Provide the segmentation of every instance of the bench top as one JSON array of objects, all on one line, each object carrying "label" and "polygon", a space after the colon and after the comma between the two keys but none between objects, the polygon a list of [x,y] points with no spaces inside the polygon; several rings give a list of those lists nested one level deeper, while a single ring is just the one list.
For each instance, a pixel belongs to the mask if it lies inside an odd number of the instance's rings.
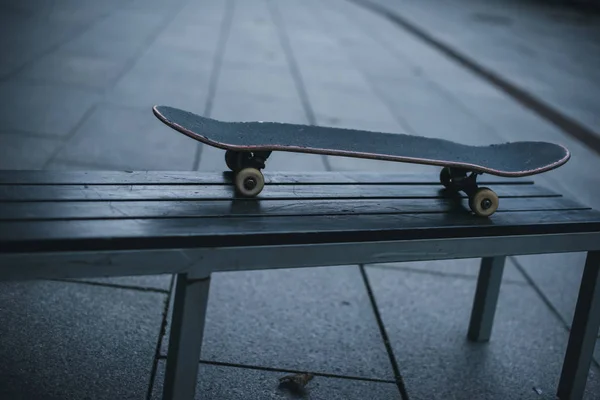
[{"label": "bench top", "polygon": [[468,237],[600,232],[600,213],[527,180],[481,176],[479,185],[491,187],[500,197],[500,208],[489,219],[471,215],[465,195],[447,195],[435,175],[416,175],[360,172],[288,173],[265,172],[266,187],[255,200],[235,197],[231,173],[92,171],[0,171],[0,253],[54,251],[115,250],[335,243]]}]

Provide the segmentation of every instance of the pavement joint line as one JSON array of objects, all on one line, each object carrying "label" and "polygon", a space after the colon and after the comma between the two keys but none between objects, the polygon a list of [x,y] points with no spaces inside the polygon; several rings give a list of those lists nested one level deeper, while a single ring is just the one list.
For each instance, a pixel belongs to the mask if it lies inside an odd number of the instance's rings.
[{"label": "pavement joint line", "polygon": [[567,135],[577,140],[600,156],[600,134],[593,131],[540,99],[508,81],[500,75],[484,67],[472,59],[439,40],[417,25],[395,12],[367,0],[346,0],[376,13],[392,22],[425,42],[459,64],[485,80],[508,95],[514,100],[554,125]]},{"label": "pavement joint line", "polygon": [[148,389],[146,397],[146,400],[151,400],[154,387],[155,380],[161,353],[163,339],[166,333],[168,321],[169,321],[169,307],[171,299],[174,294],[175,288],[175,274],[171,278],[170,289],[167,293],[163,310],[163,314],[156,347],[155,354],[151,369]]},{"label": "pavement joint line", "polygon": [[[0,82],[4,82],[16,76],[33,63],[50,54],[71,41],[80,36],[84,33],[89,30],[100,22],[106,19],[121,9],[110,8],[112,9],[101,14],[91,21],[85,24],[73,32],[66,38],[58,42],[30,58],[9,72],[0,77]],[[127,2],[120,5],[124,6],[133,2],[133,0]]]},{"label": "pavement joint line", "polygon": [[[538,286],[533,279],[527,272],[520,261],[513,256],[510,257],[510,259],[519,270],[536,293],[540,297],[544,304],[548,307],[551,312],[561,323],[567,332],[571,332],[570,326],[568,322],[564,320],[560,313],[552,303],[549,299]],[[595,366],[600,368],[600,363],[596,359],[596,357],[592,357],[592,362]],[[598,335],[597,338],[600,338]]]},{"label": "pavement joint line", "polygon": [[[434,270],[422,270],[414,268],[403,266],[397,265],[399,266],[384,265],[374,264],[366,264],[365,267],[370,268],[386,270],[391,270],[399,272],[409,272],[414,273],[434,276],[448,278],[455,278],[462,279],[470,281],[477,281],[478,277],[477,275],[470,275],[455,273],[450,273],[442,272]],[[507,279],[502,281],[503,285],[505,283],[507,284],[523,286],[529,286],[528,282],[524,282],[511,279]]]},{"label": "pavement joint line", "polygon": [[[227,0],[221,23],[217,45],[217,50],[215,54],[209,80],[209,85],[203,115],[206,117],[210,117],[213,108],[214,100],[216,95],[219,77],[222,68],[223,60],[226,50],[228,40],[230,35],[235,8],[235,0]],[[197,143],[192,166],[192,170],[199,170],[200,166],[202,152],[204,145],[201,143]]]},{"label": "pavement joint line", "polygon": [[[278,32],[278,37],[283,50],[301,102],[303,108],[309,125],[318,125],[316,121],[315,113],[312,107],[300,69],[297,62],[293,51],[288,33],[287,33],[283,19],[279,10],[272,0],[267,0],[267,4],[274,24]],[[321,159],[324,165],[326,171],[332,171],[333,169],[327,155],[321,155]]]},{"label": "pavement joint line", "polygon": [[[233,363],[207,360],[200,360],[199,364],[237,368],[271,372],[292,373],[310,373],[316,376],[349,380],[394,384],[396,383],[394,380],[362,377],[358,376],[344,375],[335,374],[305,370],[301,370],[282,368],[259,366],[254,365]],[[161,354],[160,359],[165,360],[167,357]]]},{"label": "pavement joint line", "polygon": [[564,320],[559,311],[555,307],[547,296],[543,292],[538,286],[533,279],[527,272],[520,261],[514,256],[509,256],[509,258],[524,277],[529,285],[533,288],[544,303],[548,307],[552,313],[561,323],[566,330],[570,332],[570,327],[568,322]]},{"label": "pavement joint line", "polygon": [[42,169],[46,169],[49,164],[53,162],[56,158],[66,147],[69,141],[76,135],[79,130],[84,124],[93,114],[98,108],[98,104],[94,103],[87,109],[79,120],[71,129],[65,136],[62,136],[62,142],[54,151],[42,166]]},{"label": "pavement joint line", "polygon": [[384,343],[395,378],[395,382],[403,400],[409,400],[407,389],[402,377],[394,352],[381,315],[372,289],[366,272],[364,264],[359,264],[360,271],[372,308],[374,314]]},{"label": "pavement joint line", "polygon": [[100,282],[84,280],[78,280],[81,279],[86,279],[84,278],[73,279],[59,278],[54,278],[50,279],[46,279],[49,281],[67,283],[94,286],[135,291],[144,292],[157,293],[165,295],[169,295],[169,290],[141,286],[137,286],[131,285]]}]

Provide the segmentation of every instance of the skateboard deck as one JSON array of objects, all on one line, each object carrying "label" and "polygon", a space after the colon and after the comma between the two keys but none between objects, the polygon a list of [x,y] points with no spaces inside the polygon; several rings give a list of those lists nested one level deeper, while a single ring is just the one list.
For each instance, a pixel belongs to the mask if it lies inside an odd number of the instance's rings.
[{"label": "skateboard deck", "polygon": [[154,106],[153,111],[156,117],[168,126],[200,142],[226,150],[225,160],[229,168],[237,173],[236,187],[241,194],[250,197],[256,196],[264,187],[264,180],[260,172],[265,166],[265,161],[273,151],[285,151],[423,164],[443,167],[440,176],[441,183],[448,188],[465,191],[469,196],[470,204],[482,189],[487,190],[485,198],[493,197],[486,202],[487,210],[472,210],[479,215],[492,214],[497,207],[497,196],[489,188],[476,188],[475,176],[484,173],[506,177],[520,177],[537,174],[557,168],[569,160],[571,153],[564,147],[554,143],[528,141],[478,146],[462,144],[439,138],[430,138],[413,135],[275,122],[226,122],[200,116],[184,110],[167,106]]}]

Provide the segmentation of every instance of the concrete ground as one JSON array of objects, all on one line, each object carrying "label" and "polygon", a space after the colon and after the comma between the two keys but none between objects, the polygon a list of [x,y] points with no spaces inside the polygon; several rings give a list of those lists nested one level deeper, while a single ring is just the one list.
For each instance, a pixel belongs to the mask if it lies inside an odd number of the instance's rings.
[{"label": "concrete ground", "polygon": [[[596,173],[600,168],[600,156],[588,147],[411,32],[352,0],[146,0],[104,1],[80,0],[34,1],[0,0],[0,99],[0,169],[223,170],[223,151],[201,146],[164,126],[150,113],[152,104],[171,105],[223,120],[270,120],[411,133],[478,144],[517,140],[547,140],[565,144],[574,156],[565,167],[537,177],[536,181],[600,210]],[[407,394],[409,399],[552,399],[558,379],[583,266],[584,253],[509,258],[491,343],[472,346],[465,338],[479,260],[465,260],[215,274],[212,282],[199,378],[198,399],[285,399],[277,389],[277,378],[291,371],[312,370],[317,376],[309,385],[312,399],[400,399]],[[0,284],[0,399],[159,399],[163,378],[169,322],[172,276],[114,278]],[[532,7],[528,13],[506,6],[498,17],[499,1],[473,8],[480,21],[467,24],[460,17],[475,5],[472,0],[438,3],[371,0],[426,27],[430,35],[454,39],[456,48],[483,64],[496,57],[505,68],[497,72],[592,130],[598,131],[598,42],[585,21],[559,30],[552,19],[535,17],[543,9]],[[372,161],[276,152],[269,161],[269,170],[323,171],[334,170],[414,171],[437,175],[436,168]],[[600,372],[595,362],[588,380],[587,399],[599,398]],[[508,21],[527,21],[536,37],[497,27]],[[543,62],[517,56],[525,47],[543,55]],[[553,14],[572,19],[570,10],[552,9]],[[474,54],[467,43],[485,50]],[[387,347],[382,338],[382,328],[390,339]]]}]

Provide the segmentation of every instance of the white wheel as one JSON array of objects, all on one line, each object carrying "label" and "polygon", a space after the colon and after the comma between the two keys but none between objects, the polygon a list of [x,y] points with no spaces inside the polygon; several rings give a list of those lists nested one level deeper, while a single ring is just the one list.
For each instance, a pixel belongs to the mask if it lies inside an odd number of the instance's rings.
[{"label": "white wheel", "polygon": [[471,209],[476,215],[484,217],[488,217],[492,215],[497,209],[499,205],[499,199],[496,193],[490,189],[485,187],[483,188],[479,188],[472,197],[469,198],[469,205]]},{"label": "white wheel", "polygon": [[245,168],[237,173],[235,180],[235,184],[237,191],[245,197],[254,197],[259,194],[262,190],[264,186],[264,178],[262,173],[258,169],[252,168]]}]

